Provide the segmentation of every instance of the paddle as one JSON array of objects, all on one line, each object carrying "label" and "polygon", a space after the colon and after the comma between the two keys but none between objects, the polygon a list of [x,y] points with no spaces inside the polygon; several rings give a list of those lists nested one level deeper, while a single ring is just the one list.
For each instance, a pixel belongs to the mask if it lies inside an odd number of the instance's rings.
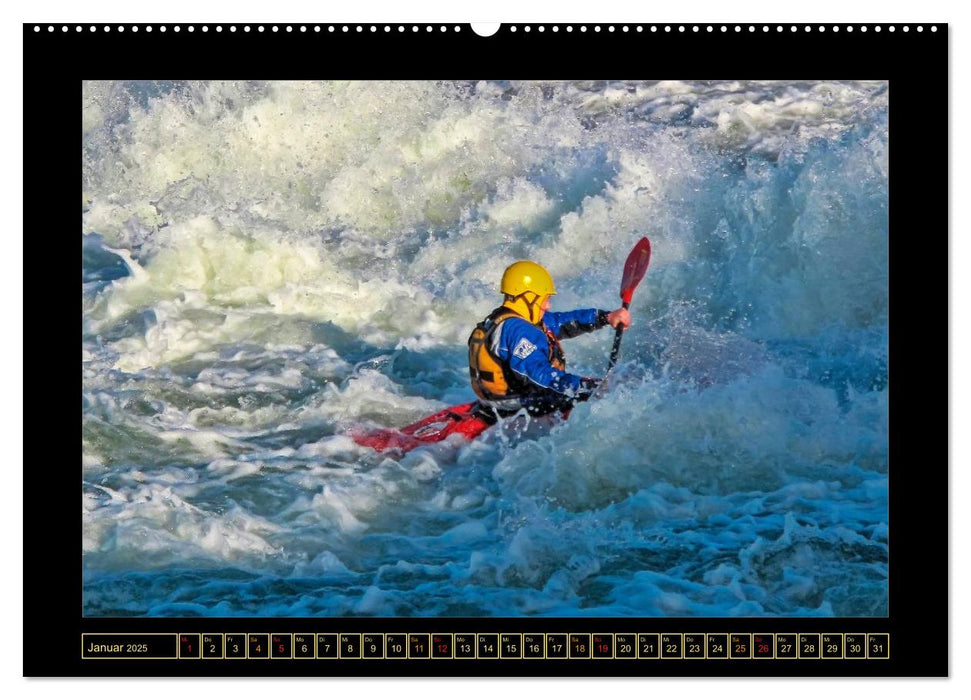
[{"label": "paddle", "polygon": [[[623,308],[628,309],[630,305],[632,294],[645,275],[650,261],[651,250],[650,241],[644,237],[639,240],[630,253],[625,263],[620,292],[620,296],[623,303]],[[618,359],[621,340],[624,332],[622,328],[617,328],[608,366],[606,373],[610,372]]]}]

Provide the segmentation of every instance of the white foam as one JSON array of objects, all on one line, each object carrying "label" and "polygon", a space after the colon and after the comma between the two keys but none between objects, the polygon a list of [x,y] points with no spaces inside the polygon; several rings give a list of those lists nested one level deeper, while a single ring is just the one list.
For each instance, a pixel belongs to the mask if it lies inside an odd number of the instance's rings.
[{"label": "white foam", "polygon": [[112,504],[84,514],[85,552],[103,552],[102,565],[111,568],[126,567],[137,561],[137,566],[163,567],[180,560],[200,558],[216,562],[256,560],[276,553],[277,549],[266,541],[265,536],[279,531],[279,527],[263,519],[238,511],[216,515],[191,505],[176,494],[172,486],[158,485],[143,485],[124,496],[112,497]]}]

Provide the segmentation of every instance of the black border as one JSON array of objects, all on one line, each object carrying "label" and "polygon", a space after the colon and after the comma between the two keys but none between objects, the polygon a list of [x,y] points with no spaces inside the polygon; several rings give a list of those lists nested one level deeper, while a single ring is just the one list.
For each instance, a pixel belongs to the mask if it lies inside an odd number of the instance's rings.
[{"label": "black border", "polygon": [[[215,676],[219,675],[394,676],[939,676],[948,674],[948,547],[946,382],[931,374],[926,329],[947,327],[943,239],[947,230],[948,26],[878,25],[807,25],[753,25],[731,25],[692,23],[663,25],[621,24],[528,25],[503,26],[494,37],[478,37],[468,25],[402,25],[334,25],[264,24],[264,32],[240,23],[218,25],[151,25],[111,26],[110,34],[100,25],[24,25],[25,373],[28,385],[53,387],[64,396],[63,409],[54,410],[47,392],[25,392],[25,440],[38,427],[49,442],[40,456],[24,450],[24,676]],[[84,618],[80,616],[79,417],[77,407],[81,246],[64,245],[47,251],[50,238],[77,236],[81,143],[80,116],[81,79],[153,79],[174,79],[874,79],[890,81],[891,239],[890,243],[892,411],[890,417],[890,616],[886,618],[355,618]],[[890,634],[890,660],[822,660],[636,661],[619,660],[279,661],[81,661],[81,632],[135,632],[715,632],[861,632]],[[48,296],[41,308],[32,306],[39,277]],[[920,254],[925,241],[935,252]]]}]

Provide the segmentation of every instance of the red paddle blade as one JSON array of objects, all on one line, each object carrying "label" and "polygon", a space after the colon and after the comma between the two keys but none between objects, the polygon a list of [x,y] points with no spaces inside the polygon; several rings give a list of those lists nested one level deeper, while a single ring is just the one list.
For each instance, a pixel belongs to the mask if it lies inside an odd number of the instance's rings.
[{"label": "red paddle blade", "polygon": [[625,304],[630,304],[633,293],[645,275],[649,265],[651,252],[650,241],[644,236],[634,247],[628,257],[625,264],[621,286],[620,297]]}]

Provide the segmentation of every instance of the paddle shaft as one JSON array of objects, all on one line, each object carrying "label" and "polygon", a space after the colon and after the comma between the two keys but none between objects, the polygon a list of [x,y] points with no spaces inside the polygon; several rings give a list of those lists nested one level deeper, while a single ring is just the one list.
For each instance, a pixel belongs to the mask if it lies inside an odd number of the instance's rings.
[{"label": "paddle shaft", "polygon": [[[617,328],[615,332],[615,336],[607,370],[605,371],[609,373],[618,359],[621,341],[624,332],[623,328]],[[625,301],[623,304],[623,309],[629,309],[629,303]]]}]

